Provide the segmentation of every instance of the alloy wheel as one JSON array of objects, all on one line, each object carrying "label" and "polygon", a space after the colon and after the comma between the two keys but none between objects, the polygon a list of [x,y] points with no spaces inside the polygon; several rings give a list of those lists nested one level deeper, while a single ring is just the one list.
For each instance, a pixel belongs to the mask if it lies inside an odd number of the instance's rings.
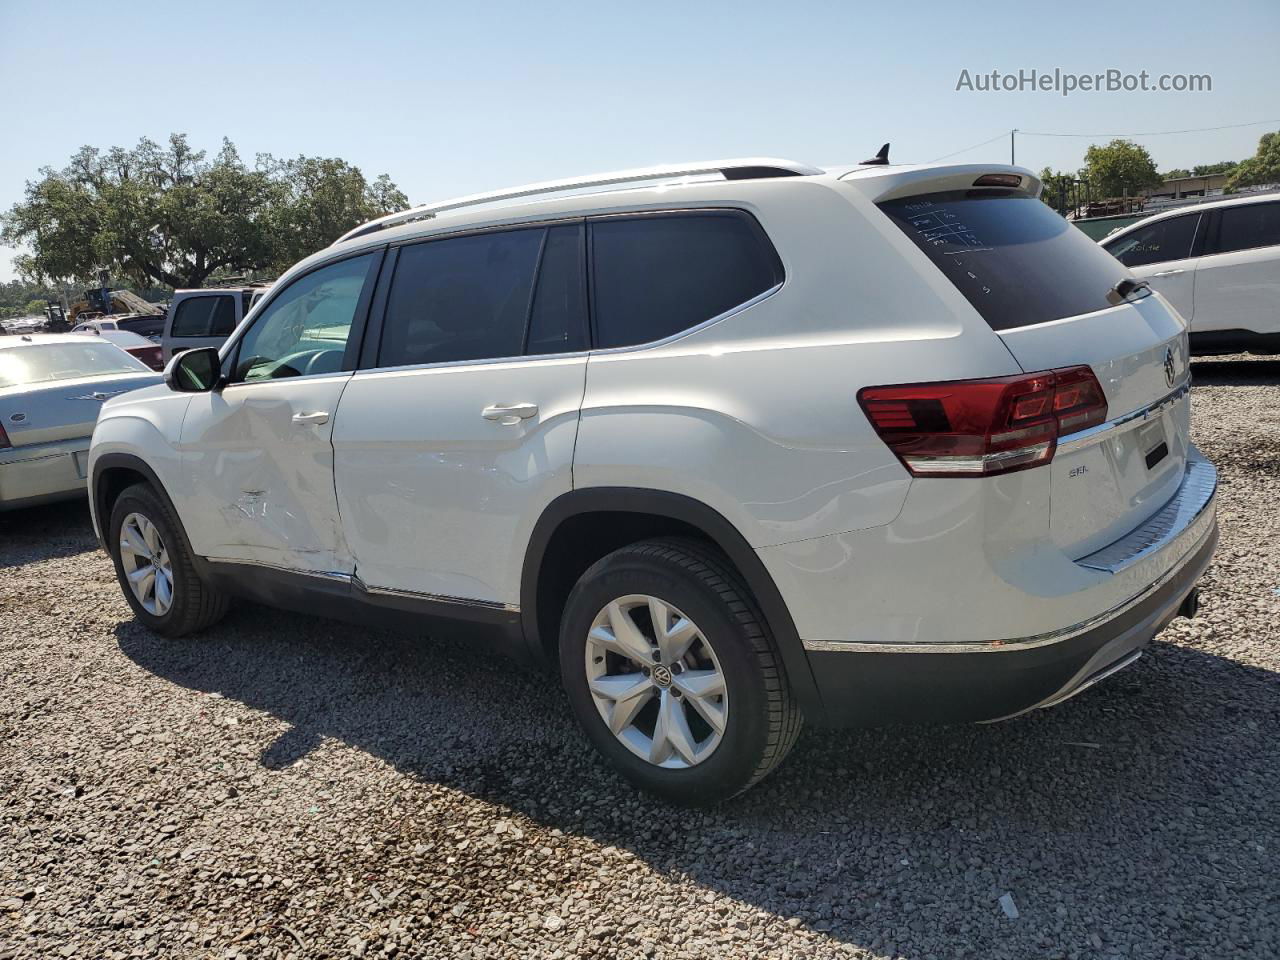
[{"label": "alloy wheel", "polygon": [[155,616],[163,616],[173,604],[173,574],[169,553],[156,525],[139,512],[127,514],[120,528],[120,556],[127,582],[136,599],[146,612]]},{"label": "alloy wheel", "polygon": [[667,601],[648,595],[629,595],[610,602],[596,615],[588,635],[585,652],[588,687],[599,714],[613,735],[636,756],[663,768],[688,768],[706,760],[721,742],[728,721],[728,692],[721,666],[708,639],[691,619]]}]

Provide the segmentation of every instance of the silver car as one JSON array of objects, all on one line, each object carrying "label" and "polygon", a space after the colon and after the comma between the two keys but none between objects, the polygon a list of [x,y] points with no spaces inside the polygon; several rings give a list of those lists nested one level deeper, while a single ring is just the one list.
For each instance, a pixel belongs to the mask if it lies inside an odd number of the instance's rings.
[{"label": "silver car", "polygon": [[90,440],[102,403],[112,396],[161,382],[161,376],[114,344],[92,336],[33,334],[0,338],[0,512],[54,500],[75,498],[86,495],[86,473]]}]

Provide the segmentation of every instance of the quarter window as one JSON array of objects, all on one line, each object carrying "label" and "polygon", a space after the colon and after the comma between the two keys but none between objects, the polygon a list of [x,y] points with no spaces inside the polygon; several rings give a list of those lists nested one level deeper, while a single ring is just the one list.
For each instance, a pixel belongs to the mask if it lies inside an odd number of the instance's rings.
[{"label": "quarter window", "polygon": [[376,260],[376,254],[367,254],[320,267],[296,280],[265,306],[239,343],[234,381],[250,381],[335,372],[341,369],[348,339],[369,273]]},{"label": "quarter window", "polygon": [[722,211],[688,214],[669,214],[600,219],[591,223],[592,299],[597,345],[603,349],[658,341],[707,321],[763,293],[781,281],[783,268],[758,226],[744,214]]},{"label": "quarter window", "polygon": [[231,295],[194,296],[183,300],[177,305],[170,336],[180,338],[213,337],[227,337],[233,332],[235,325],[235,305]]},{"label": "quarter window", "polygon": [[1220,208],[1216,242],[1211,252],[1222,253],[1276,245],[1280,245],[1280,203],[1260,203]]},{"label": "quarter window", "polygon": [[1166,219],[1136,230],[1103,246],[1125,266],[1134,267],[1152,263],[1182,259],[1190,255],[1200,214],[1193,214]]}]

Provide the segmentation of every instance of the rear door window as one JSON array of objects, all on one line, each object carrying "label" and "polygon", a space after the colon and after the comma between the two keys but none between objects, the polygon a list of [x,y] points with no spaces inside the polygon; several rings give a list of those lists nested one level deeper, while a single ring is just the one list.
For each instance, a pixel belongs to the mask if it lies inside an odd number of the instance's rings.
[{"label": "rear door window", "polygon": [[1183,259],[1190,255],[1200,217],[1198,213],[1164,219],[1145,227],[1140,227],[1123,236],[1103,244],[1104,249],[1126,266],[1133,267],[1159,262]]},{"label": "rear door window", "polygon": [[535,278],[547,228],[530,228],[433,240],[405,246],[400,250],[388,298],[377,365],[395,366],[515,357],[522,355]]},{"label": "rear door window", "polygon": [[1108,293],[1118,281],[1128,276],[1128,269],[1087,236],[1037,198],[977,191],[955,191],[890,200],[878,206],[943,273],[996,331],[1061,319],[1109,308]]},{"label": "rear door window", "polygon": [[1280,245],[1280,203],[1260,203],[1220,208],[1218,212],[1218,224],[1215,237],[1210,243],[1208,253],[1223,253],[1276,245]]},{"label": "rear door window", "polygon": [[657,341],[693,327],[735,308],[781,283],[783,270],[776,253],[758,224],[746,214],[734,211],[699,212],[601,218],[590,223],[592,313],[598,348],[621,347]]},{"label": "rear door window", "polygon": [[179,338],[225,337],[233,332],[235,325],[235,305],[231,294],[214,295],[190,297],[181,301],[176,309],[170,335]]}]

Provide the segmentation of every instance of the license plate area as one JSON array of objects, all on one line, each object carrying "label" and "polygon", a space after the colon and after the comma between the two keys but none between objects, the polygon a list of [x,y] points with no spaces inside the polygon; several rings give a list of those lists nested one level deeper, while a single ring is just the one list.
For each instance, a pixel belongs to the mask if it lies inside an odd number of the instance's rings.
[{"label": "license plate area", "polygon": [[1165,432],[1164,416],[1162,414],[1155,420],[1142,426],[1138,430],[1138,440],[1139,448],[1142,452],[1147,470],[1151,470],[1168,456],[1169,450]]}]

